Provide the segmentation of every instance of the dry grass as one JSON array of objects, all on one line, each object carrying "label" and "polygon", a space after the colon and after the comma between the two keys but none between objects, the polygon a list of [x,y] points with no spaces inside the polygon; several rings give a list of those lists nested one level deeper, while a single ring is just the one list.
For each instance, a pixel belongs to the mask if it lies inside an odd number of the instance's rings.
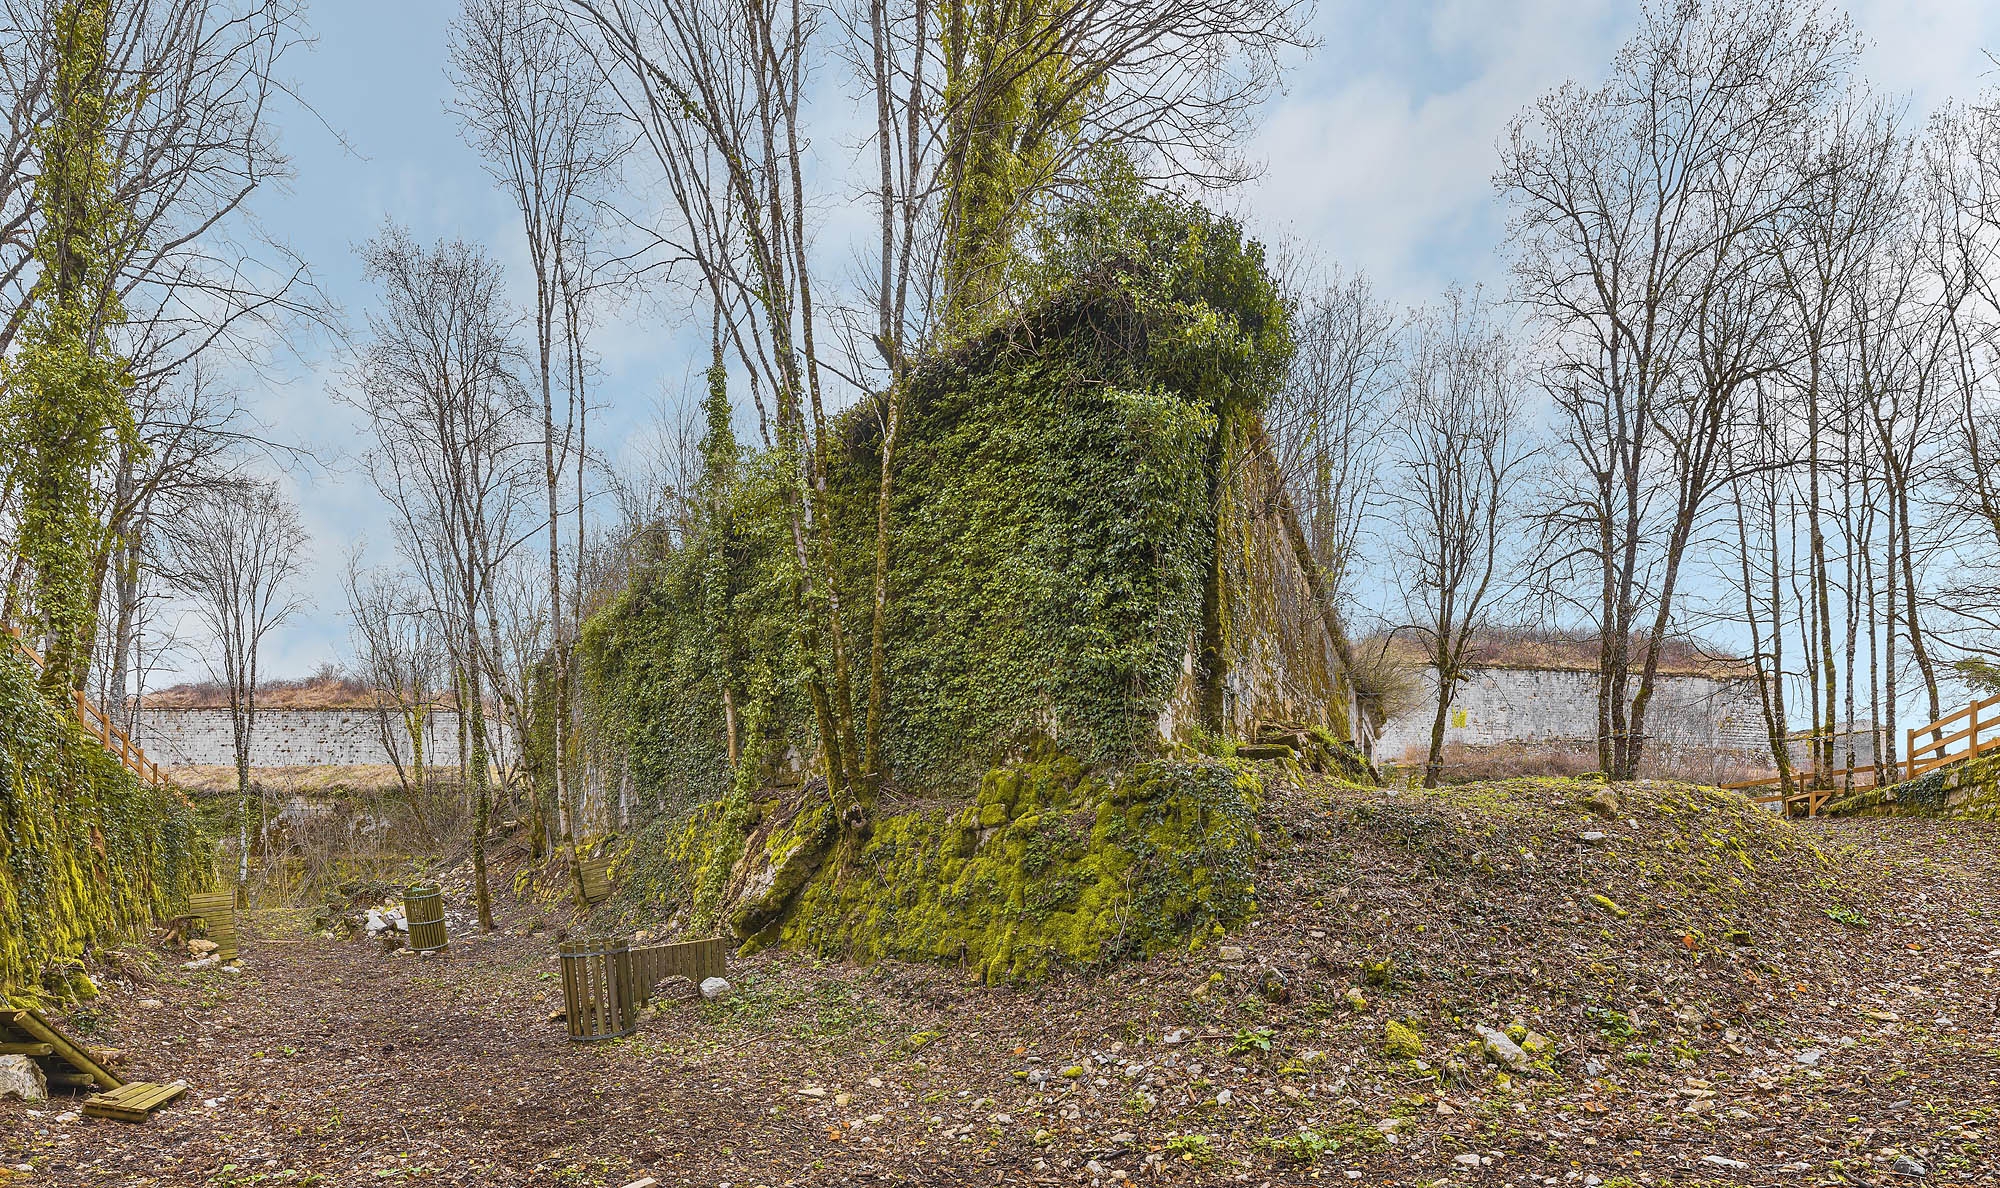
[{"label": "dry grass", "polygon": [[[1600,769],[1594,742],[1570,741],[1527,742],[1516,741],[1482,746],[1447,744],[1444,755],[1444,777],[1451,782],[1474,782],[1531,777],[1574,777]],[[1642,778],[1683,780],[1713,786],[1759,778],[1769,774],[1768,764],[1733,750],[1717,748],[1657,747],[1643,758],[1639,774]],[[1421,751],[1396,767],[1420,772],[1424,763]]]},{"label": "dry grass", "polygon": [[[374,796],[400,791],[396,768],[390,764],[369,765],[319,765],[254,767],[249,770],[253,787],[273,795],[310,795],[347,792]],[[233,793],[236,789],[236,768],[226,765],[189,765],[165,769],[170,779],[191,792],[212,794]],[[429,770],[433,779],[456,780],[456,767],[434,767]]]},{"label": "dry grass", "polygon": [[[1599,666],[1600,641],[1596,633],[1558,628],[1526,627],[1491,627],[1477,631],[1469,645],[1466,662],[1472,668],[1505,668],[1595,672]],[[1745,679],[1753,674],[1748,662],[1704,641],[1689,636],[1664,642],[1658,669],[1660,675],[1709,677],[1722,680]],[[1364,641],[1358,650],[1383,649],[1389,657],[1416,668],[1425,666],[1422,650],[1416,638],[1400,634],[1385,645],[1376,637]],[[1634,669],[1643,661],[1643,640],[1633,638]]]}]

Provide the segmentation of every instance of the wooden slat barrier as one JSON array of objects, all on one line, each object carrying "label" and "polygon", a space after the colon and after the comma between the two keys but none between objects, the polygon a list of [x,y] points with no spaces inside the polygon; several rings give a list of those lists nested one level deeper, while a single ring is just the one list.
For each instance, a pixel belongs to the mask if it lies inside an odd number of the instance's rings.
[{"label": "wooden slat barrier", "polygon": [[595,1042],[624,1036],[635,1030],[638,1006],[630,948],[624,940],[603,937],[561,942],[558,952],[568,1034],[572,1042]]},{"label": "wooden slat barrier", "polygon": [[579,864],[580,885],[586,906],[594,906],[608,898],[611,890],[609,871],[611,860],[609,856],[600,856],[581,860]]},{"label": "wooden slat barrier", "polygon": [[210,941],[218,946],[216,956],[225,962],[238,959],[237,936],[234,913],[235,905],[235,892],[230,890],[195,893],[189,897],[189,915],[202,917]]},{"label": "wooden slat barrier", "polygon": [[176,1081],[165,1084],[142,1082],[128,1083],[114,1090],[93,1096],[82,1105],[82,1113],[88,1116],[141,1124],[148,1120],[152,1112],[170,1103],[186,1093],[189,1087],[186,1081]]},{"label": "wooden slat barrier", "polygon": [[685,977],[697,985],[706,978],[725,976],[728,941],[720,937],[703,940],[633,948],[634,975],[641,988],[641,1001],[650,996],[653,987],[663,979],[674,976]]},{"label": "wooden slat barrier", "polygon": [[729,943],[723,938],[638,947],[610,938],[593,938],[559,944],[558,953],[568,1037],[574,1042],[590,1042],[626,1036],[636,1029],[638,1011],[649,999],[656,984],[669,976],[683,976],[698,985],[704,978],[724,976]]},{"label": "wooden slat barrier", "polygon": [[[1905,778],[1911,778],[1942,766],[2000,749],[2000,694],[1981,700],[1975,700],[1965,708],[1926,725],[1906,731],[1905,762]],[[1930,741],[1919,747],[1918,736],[1930,736]],[[1947,749],[1958,742],[1966,745],[1954,752]],[[1993,735],[1982,740],[1982,731]]]},{"label": "wooden slat barrier", "polygon": [[[145,784],[173,792],[186,804],[187,799],[184,793],[165,776],[158,764],[148,758],[142,748],[78,690],[73,692],[76,714],[80,723],[104,748],[117,756],[122,764]],[[43,658],[25,642],[18,627],[8,624],[1,628],[15,649],[40,670],[44,665]]]},{"label": "wooden slat barrier", "polygon": [[440,888],[434,884],[420,884],[408,887],[404,898],[405,918],[408,928],[410,946],[413,951],[422,952],[440,951],[448,947],[447,931],[443,912]]}]

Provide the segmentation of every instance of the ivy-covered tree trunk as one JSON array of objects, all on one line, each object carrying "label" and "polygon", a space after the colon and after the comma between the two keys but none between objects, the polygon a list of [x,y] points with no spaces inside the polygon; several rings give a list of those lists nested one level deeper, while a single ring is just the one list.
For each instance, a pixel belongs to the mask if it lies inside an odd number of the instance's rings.
[{"label": "ivy-covered tree trunk", "polygon": [[54,7],[49,26],[53,49],[49,119],[35,134],[41,166],[34,202],[41,215],[33,252],[42,272],[32,292],[20,351],[7,367],[8,421],[21,474],[18,552],[33,572],[34,604],[45,631],[44,692],[65,699],[85,681],[96,626],[98,561],[104,550],[105,529],[95,505],[92,477],[116,440],[134,438],[126,397],[127,366],[111,349],[106,329],[123,319],[109,259],[130,218],[115,191],[108,133],[122,103],[115,93],[106,50],[110,0],[76,0]]}]

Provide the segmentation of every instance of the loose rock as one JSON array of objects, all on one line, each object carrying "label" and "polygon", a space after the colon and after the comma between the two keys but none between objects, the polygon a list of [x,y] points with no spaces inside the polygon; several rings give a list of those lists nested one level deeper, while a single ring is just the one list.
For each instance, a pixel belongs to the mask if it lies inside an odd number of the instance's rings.
[{"label": "loose rock", "polygon": [[1531,1059],[1526,1052],[1503,1033],[1493,1028],[1483,1025],[1475,1028],[1475,1033],[1480,1037],[1482,1051],[1490,1062],[1510,1072],[1526,1074],[1533,1071]]},{"label": "loose rock", "polygon": [[15,1097],[28,1102],[44,1102],[48,1100],[46,1080],[40,1068],[29,1057],[21,1055],[0,1055],[0,1099]]}]

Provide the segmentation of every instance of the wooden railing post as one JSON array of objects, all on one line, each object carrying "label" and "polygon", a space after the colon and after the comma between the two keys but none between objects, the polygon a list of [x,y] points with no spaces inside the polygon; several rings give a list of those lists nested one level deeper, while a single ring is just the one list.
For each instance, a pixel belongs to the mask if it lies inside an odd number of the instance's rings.
[{"label": "wooden railing post", "polygon": [[1915,778],[1915,761],[1914,740],[1917,732],[1913,728],[1906,730],[1905,763],[1905,778]]}]

